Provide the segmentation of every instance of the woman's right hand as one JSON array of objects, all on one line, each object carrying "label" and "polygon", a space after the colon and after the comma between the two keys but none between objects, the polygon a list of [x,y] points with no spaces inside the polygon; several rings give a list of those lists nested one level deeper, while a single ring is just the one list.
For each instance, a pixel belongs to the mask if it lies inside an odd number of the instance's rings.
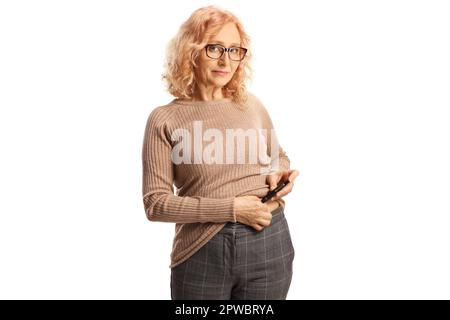
[{"label": "woman's right hand", "polygon": [[265,227],[270,225],[272,217],[272,215],[267,204],[261,202],[261,198],[254,196],[243,196],[234,198],[234,212],[236,217],[236,221],[252,227],[258,231],[261,231]]}]

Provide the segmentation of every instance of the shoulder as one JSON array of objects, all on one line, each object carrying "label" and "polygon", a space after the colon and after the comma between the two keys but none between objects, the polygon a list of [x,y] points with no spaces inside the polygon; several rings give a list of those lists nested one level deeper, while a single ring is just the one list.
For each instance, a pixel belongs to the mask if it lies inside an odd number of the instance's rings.
[{"label": "shoulder", "polygon": [[261,102],[259,98],[253,92],[249,91],[247,91],[247,103],[249,103],[251,105],[261,104]]},{"label": "shoulder", "polygon": [[145,128],[145,139],[158,139],[166,141],[170,141],[170,128],[172,125],[175,117],[173,115],[176,110],[176,106],[174,106],[169,103],[169,104],[157,106],[151,110],[147,118]]},{"label": "shoulder", "polygon": [[173,119],[176,112],[177,112],[178,106],[170,102],[170,103],[163,105],[158,106],[151,110],[151,111],[148,116],[147,121],[148,124],[157,125],[166,125]]},{"label": "shoulder", "polygon": [[247,91],[248,101],[247,103],[251,106],[259,113],[264,115],[268,115],[268,113],[266,108],[259,97],[255,94],[253,92]]}]

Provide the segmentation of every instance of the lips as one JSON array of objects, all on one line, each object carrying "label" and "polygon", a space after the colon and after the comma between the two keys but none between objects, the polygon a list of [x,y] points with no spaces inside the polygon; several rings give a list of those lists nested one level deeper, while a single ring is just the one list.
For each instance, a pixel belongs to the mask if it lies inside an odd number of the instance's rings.
[{"label": "lips", "polygon": [[213,73],[215,73],[219,75],[227,75],[229,72],[217,70],[213,70]]}]

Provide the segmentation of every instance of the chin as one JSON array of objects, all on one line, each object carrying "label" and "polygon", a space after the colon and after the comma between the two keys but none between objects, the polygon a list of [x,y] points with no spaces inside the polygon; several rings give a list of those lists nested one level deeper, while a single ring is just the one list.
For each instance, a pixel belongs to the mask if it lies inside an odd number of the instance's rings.
[{"label": "chin", "polygon": [[222,87],[226,85],[229,81],[230,80],[225,80],[225,79],[222,81],[211,81],[212,84],[217,87]]}]

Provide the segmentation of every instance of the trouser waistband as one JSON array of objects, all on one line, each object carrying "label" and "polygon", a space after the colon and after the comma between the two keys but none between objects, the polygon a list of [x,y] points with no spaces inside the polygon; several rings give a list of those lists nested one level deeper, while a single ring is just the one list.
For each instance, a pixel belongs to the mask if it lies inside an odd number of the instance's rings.
[{"label": "trouser waistband", "polygon": [[[284,209],[281,205],[275,209],[271,212],[272,216],[271,225],[272,225],[284,219]],[[237,222],[229,222],[223,227],[222,231],[224,231],[228,229],[234,229],[232,230],[241,229],[249,229],[249,228],[253,230],[253,228],[247,225]]]}]

